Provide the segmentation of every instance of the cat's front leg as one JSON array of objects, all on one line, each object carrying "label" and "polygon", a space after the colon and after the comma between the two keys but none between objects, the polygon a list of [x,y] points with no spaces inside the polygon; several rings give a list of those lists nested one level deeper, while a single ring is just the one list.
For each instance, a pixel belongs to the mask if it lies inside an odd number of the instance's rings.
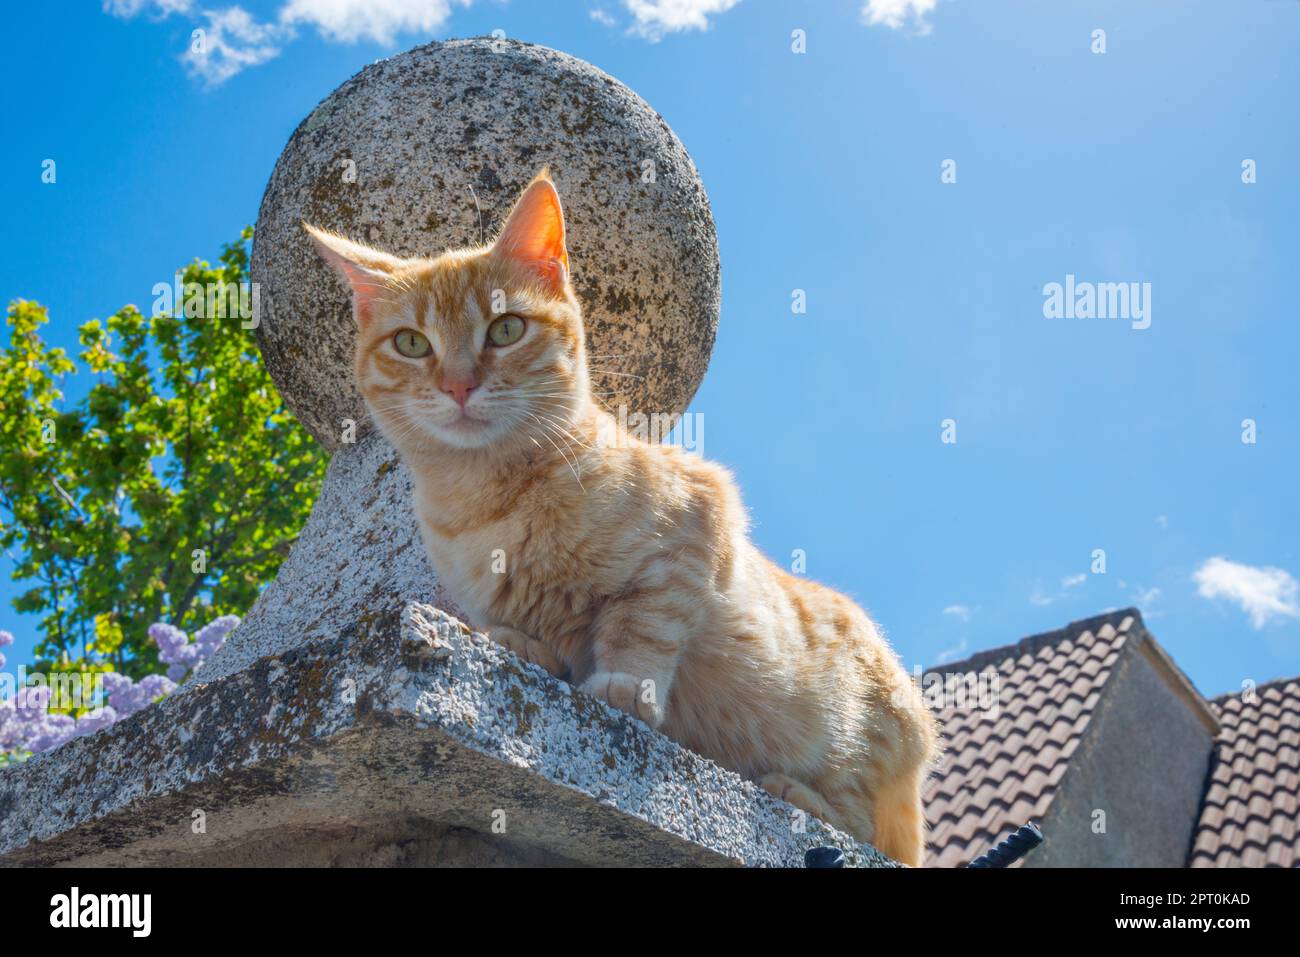
[{"label": "cat's front leg", "polygon": [[592,646],[596,670],[581,684],[581,690],[593,695],[657,728],[663,723],[668,696],[687,633],[682,621],[645,600],[612,600],[595,618],[592,628]]}]

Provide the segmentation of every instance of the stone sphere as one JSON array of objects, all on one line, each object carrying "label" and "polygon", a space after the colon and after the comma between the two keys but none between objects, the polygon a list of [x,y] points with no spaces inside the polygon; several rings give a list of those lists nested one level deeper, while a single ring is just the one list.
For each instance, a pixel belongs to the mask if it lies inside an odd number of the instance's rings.
[{"label": "stone sphere", "polygon": [[486,38],[432,43],[368,66],[329,95],[296,129],[275,166],[259,210],[251,266],[252,281],[259,284],[258,340],[270,373],[294,415],[330,450],[368,430],[369,420],[353,379],[354,320],[346,287],[318,256],[300,224],[305,221],[402,256],[431,255],[491,239],[525,184],[548,165],[564,205],[572,280],[584,310],[594,389],[610,411],[676,413],[684,410],[703,377],[714,342],[720,307],[720,273],[713,217],[698,174],[684,147],[658,114],[626,86],[583,61],[553,50],[510,40]]}]

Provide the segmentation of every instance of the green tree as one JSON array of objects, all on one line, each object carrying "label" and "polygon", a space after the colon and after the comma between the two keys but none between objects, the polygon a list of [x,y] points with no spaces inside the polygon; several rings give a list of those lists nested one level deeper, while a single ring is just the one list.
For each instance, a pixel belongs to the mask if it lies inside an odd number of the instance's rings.
[{"label": "green tree", "polygon": [[79,327],[79,361],[95,378],[84,399],[69,408],[60,386],[79,366],[63,349],[48,347],[38,333],[49,320],[45,307],[18,300],[8,307],[9,342],[0,360],[0,543],[14,560],[13,578],[35,584],[12,602],[18,612],[42,615],[37,667],[47,670],[81,666],[107,667],[137,678],[157,669],[156,651],[146,634],[149,624],[163,620],[189,631],[222,614],[243,614],[275,574],[311,509],[327,463],[326,454],[288,412],[262,364],[250,324],[238,311],[240,285],[247,282],[249,229],[224,249],[217,267],[197,260],[183,270],[184,301],[150,318],[129,304],[102,323],[96,319]]}]

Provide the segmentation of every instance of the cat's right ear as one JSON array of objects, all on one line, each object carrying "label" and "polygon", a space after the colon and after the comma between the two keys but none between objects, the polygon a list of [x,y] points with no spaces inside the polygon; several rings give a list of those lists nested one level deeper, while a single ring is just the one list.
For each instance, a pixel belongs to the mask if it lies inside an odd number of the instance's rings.
[{"label": "cat's right ear", "polygon": [[388,287],[387,280],[402,264],[401,259],[312,226],[304,222],[303,227],[312,238],[319,253],[326,262],[348,282],[352,292],[354,314],[358,324],[363,324],[371,319],[374,304]]}]

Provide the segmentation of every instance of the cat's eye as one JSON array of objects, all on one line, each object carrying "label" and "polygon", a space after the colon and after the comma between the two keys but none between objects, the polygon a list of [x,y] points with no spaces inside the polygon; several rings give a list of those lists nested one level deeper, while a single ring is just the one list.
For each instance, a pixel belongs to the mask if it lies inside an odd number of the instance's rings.
[{"label": "cat's eye", "polygon": [[410,329],[404,329],[397,332],[394,338],[394,346],[401,355],[411,358],[422,358],[430,354],[432,348],[428,339],[420,332]]},{"label": "cat's eye", "polygon": [[494,320],[488,328],[487,333],[487,339],[490,344],[500,347],[508,346],[518,341],[522,336],[525,330],[525,322],[521,317],[514,315],[504,315]]}]

